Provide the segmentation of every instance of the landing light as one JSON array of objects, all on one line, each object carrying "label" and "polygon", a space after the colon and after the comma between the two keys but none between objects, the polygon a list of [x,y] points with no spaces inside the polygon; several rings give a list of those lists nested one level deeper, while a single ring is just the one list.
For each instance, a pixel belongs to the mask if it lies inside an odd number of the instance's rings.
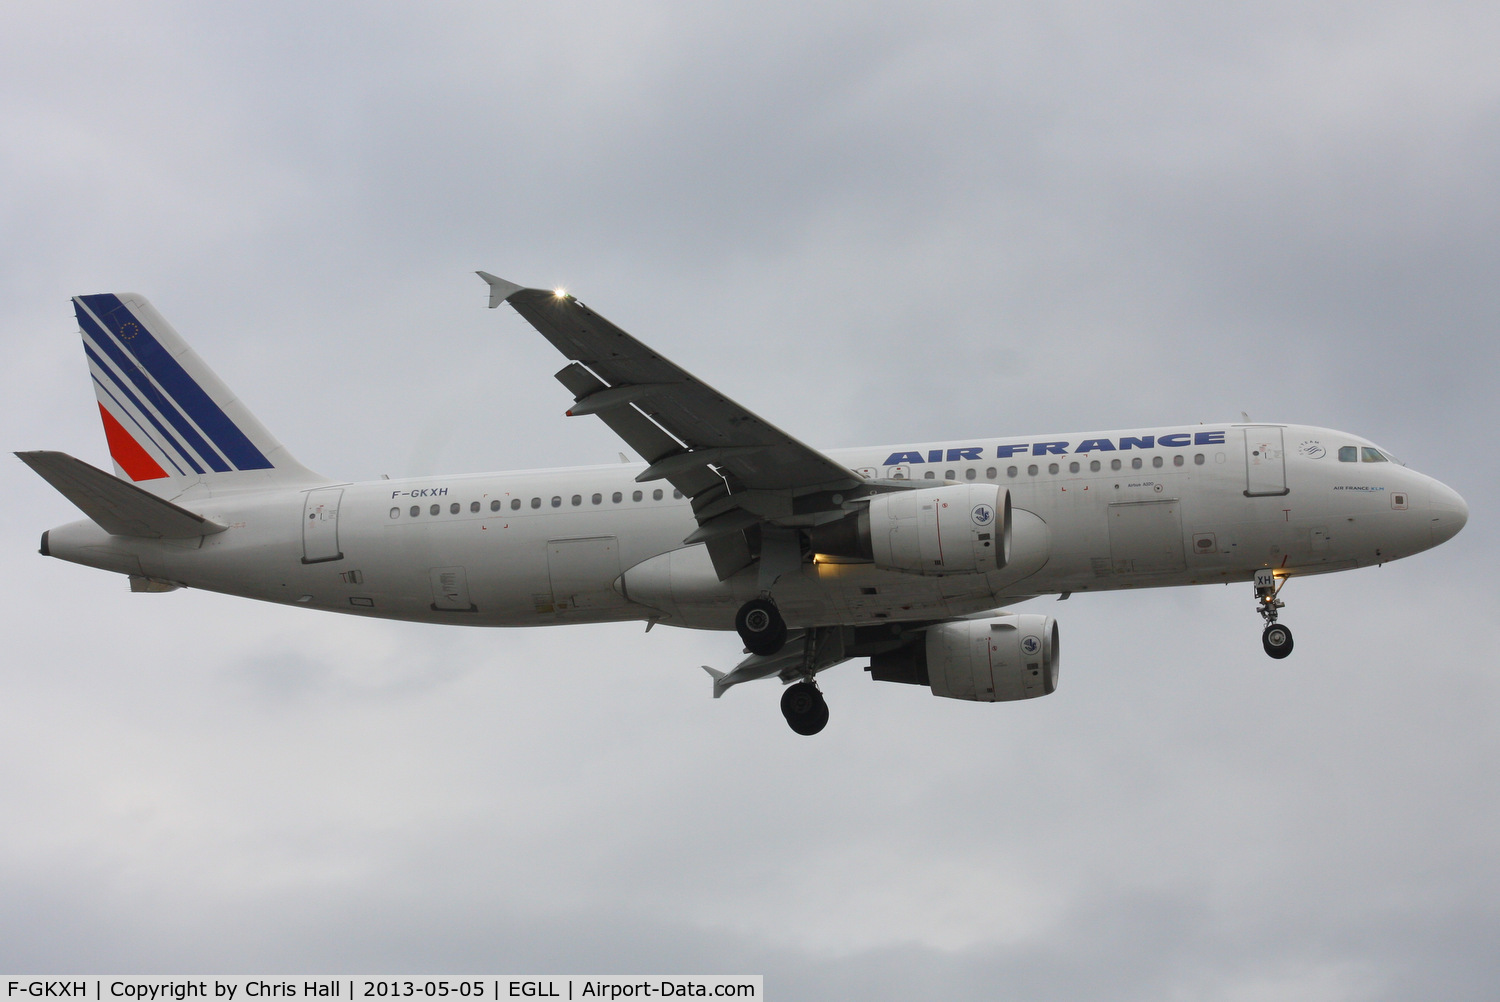
[{"label": "landing light", "polygon": [[556,287],[553,291],[555,297],[561,299],[566,298],[567,294],[566,289],[561,287]]}]

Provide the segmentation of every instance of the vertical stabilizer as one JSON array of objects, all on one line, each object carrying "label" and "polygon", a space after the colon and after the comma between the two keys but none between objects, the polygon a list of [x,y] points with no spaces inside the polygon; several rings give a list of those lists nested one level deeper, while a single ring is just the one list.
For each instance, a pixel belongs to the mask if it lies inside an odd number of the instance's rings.
[{"label": "vertical stabilizer", "polygon": [[202,481],[215,488],[232,489],[323,480],[299,464],[143,297],[123,292],[75,297],[73,301],[107,440],[118,475],[160,495],[173,496]]}]

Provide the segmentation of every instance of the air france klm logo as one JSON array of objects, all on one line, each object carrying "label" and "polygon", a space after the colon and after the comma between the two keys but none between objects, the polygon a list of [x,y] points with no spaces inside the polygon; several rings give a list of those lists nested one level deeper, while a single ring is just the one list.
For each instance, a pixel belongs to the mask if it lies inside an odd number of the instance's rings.
[{"label": "air france klm logo", "polygon": [[[1005,459],[1024,454],[1036,456],[1096,453],[1225,444],[1226,431],[1209,431],[1174,433],[1163,435],[1123,436],[1118,439],[1100,438],[1084,439],[1075,445],[1068,441],[1054,441],[1023,444],[1003,444],[995,447],[994,458]],[[984,459],[985,446],[974,446],[940,450],[893,452],[883,463],[887,466],[926,463],[977,461]]]}]

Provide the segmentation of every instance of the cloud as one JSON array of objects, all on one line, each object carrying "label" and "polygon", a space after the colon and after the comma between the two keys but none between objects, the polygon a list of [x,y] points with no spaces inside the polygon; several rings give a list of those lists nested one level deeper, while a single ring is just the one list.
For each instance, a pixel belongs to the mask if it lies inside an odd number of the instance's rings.
[{"label": "cloud", "polygon": [[678,362],[807,442],[833,446],[1252,417],[1342,426],[1377,439],[1470,499],[1471,525],[1444,548],[1381,569],[1295,580],[1285,595],[1297,653],[1273,665],[1257,649],[1248,586],[1083,596],[1028,605],[1062,620],[1065,660],[1059,693],[1024,705],[970,706],[866,679],[857,664],[824,675],[834,719],[815,741],[786,732],[770,682],[711,699],[700,664],[728,667],[738,650],[725,636],[631,626],[472,632],[317,615],[195,592],[132,596],[119,578],[36,557],[38,533],[77,514],[18,462],[6,472],[0,729],[0,966],[13,970],[753,971],[778,998],[915,997],[1301,998],[1483,997],[1496,925],[1492,797],[1494,475],[1478,446],[1494,416],[1496,15],[1476,3],[1223,11],[1188,5],[956,5],[917,14],[898,7],[479,5],[197,8],[162,2],[132,9],[88,3],[19,13],[0,45],[0,178],[7,348],[0,403],[13,449],[60,448],[107,465],[66,298],[125,287],[147,294],[304,463],[340,478],[612,462],[621,446],[598,421],[564,419],[556,353],[507,310],[487,311],[475,267],[571,291]]}]

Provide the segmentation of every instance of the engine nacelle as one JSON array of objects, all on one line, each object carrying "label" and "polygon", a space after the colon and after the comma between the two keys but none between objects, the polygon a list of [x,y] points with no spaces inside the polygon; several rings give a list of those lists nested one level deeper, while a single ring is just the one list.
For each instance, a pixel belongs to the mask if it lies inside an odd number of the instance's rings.
[{"label": "engine nacelle", "polygon": [[1001,701],[1031,698],[1052,693],[1057,687],[1059,668],[1059,631],[1054,617],[1035,614],[1011,615],[988,619],[943,623],[927,629],[925,644],[926,666],[929,685],[936,696],[980,701]]},{"label": "engine nacelle", "polygon": [[940,486],[877,495],[858,515],[812,530],[808,535],[816,552],[868,559],[881,569],[924,575],[988,573],[1005,567],[1011,555],[1012,513],[1009,490],[993,484],[947,482]]}]

